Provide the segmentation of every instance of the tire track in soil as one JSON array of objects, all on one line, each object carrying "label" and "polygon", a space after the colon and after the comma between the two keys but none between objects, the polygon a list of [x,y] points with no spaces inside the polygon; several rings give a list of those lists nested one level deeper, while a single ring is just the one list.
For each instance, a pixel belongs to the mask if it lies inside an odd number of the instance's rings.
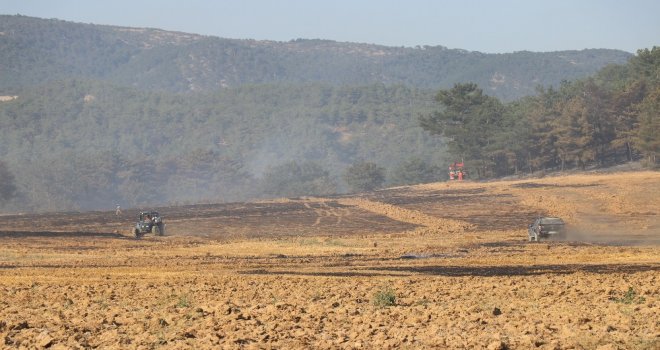
[{"label": "tire track in soil", "polygon": [[343,198],[337,200],[339,204],[356,207],[398,221],[421,226],[411,231],[419,235],[431,234],[462,233],[474,229],[474,225],[463,221],[448,219],[443,219],[428,215],[419,211],[402,208],[394,205],[384,203],[361,198]]},{"label": "tire track in soil", "polygon": [[344,217],[352,216],[349,210],[338,208],[333,208],[324,201],[315,202],[319,204],[319,208],[315,208],[308,202],[303,202],[304,206],[309,209],[314,211],[317,216],[316,221],[311,226],[318,226],[322,223],[322,219],[325,218],[331,219],[334,218],[335,220],[334,226],[340,226]]}]

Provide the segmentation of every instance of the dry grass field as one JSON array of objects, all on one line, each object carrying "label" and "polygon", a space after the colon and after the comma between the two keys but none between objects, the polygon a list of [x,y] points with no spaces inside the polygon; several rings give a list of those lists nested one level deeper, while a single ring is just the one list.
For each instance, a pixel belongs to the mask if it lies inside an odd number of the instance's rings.
[{"label": "dry grass field", "polygon": [[[59,213],[0,216],[0,343],[2,348],[99,349],[395,349],[660,349],[660,172],[631,172],[611,174],[586,174],[511,181],[443,183],[389,189],[361,195],[228,204],[158,208],[167,223],[167,236],[148,235],[137,241],[129,233],[138,210],[129,210],[116,217],[114,212]],[[559,215],[570,224],[567,241],[527,242],[527,225],[538,215]]]}]

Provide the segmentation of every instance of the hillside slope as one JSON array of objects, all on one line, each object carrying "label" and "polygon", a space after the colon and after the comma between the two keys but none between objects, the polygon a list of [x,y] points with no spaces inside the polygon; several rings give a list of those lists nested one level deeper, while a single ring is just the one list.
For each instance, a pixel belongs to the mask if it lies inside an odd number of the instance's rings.
[{"label": "hillside slope", "polygon": [[404,84],[420,88],[446,88],[458,82],[472,81],[479,84],[490,94],[504,100],[511,100],[534,93],[536,86],[556,86],[563,80],[572,80],[588,76],[608,64],[625,62],[632,54],[623,51],[599,49],[540,53],[520,52],[501,54],[487,54],[437,46],[409,48],[317,40],[296,40],[288,42],[237,40],[153,29],[116,27],[16,16],[1,15],[0,20],[0,61],[5,68],[0,78],[0,93],[15,94],[17,88],[43,83],[47,80],[69,78],[101,79],[144,89],[166,90],[173,92],[208,91],[254,83],[305,83],[316,82],[339,85]]}]

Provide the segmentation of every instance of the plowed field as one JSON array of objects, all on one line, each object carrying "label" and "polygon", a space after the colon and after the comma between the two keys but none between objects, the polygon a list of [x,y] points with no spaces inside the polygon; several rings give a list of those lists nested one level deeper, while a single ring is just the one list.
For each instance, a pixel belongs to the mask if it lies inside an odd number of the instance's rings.
[{"label": "plowed field", "polygon": [[[157,208],[168,223],[165,237],[148,235],[137,241],[129,232],[139,209],[127,210],[117,217],[114,212],[57,213],[0,216],[0,346],[6,348],[101,349],[270,349],[403,349],[659,349],[660,341],[660,172],[609,173],[481,183],[441,183],[389,189],[361,195],[324,198],[303,198],[261,202]],[[527,242],[527,226],[538,215],[561,216],[570,225],[567,241]]]}]

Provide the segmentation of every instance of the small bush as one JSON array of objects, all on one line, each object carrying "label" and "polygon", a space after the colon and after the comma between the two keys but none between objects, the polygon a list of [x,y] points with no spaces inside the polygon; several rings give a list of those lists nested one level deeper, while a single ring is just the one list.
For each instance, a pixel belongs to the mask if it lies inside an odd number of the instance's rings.
[{"label": "small bush", "polygon": [[373,302],[375,306],[380,308],[393,306],[396,305],[396,297],[394,291],[389,287],[383,289],[379,291],[374,295]]},{"label": "small bush", "polygon": [[624,293],[623,297],[615,299],[616,302],[624,304],[639,304],[645,302],[645,298],[641,297],[638,297],[636,291],[632,288],[634,287],[629,287],[628,292]]},{"label": "small bush", "polygon": [[187,295],[181,295],[178,300],[177,305],[177,307],[182,308],[187,308],[191,306],[191,302],[189,299]]}]

